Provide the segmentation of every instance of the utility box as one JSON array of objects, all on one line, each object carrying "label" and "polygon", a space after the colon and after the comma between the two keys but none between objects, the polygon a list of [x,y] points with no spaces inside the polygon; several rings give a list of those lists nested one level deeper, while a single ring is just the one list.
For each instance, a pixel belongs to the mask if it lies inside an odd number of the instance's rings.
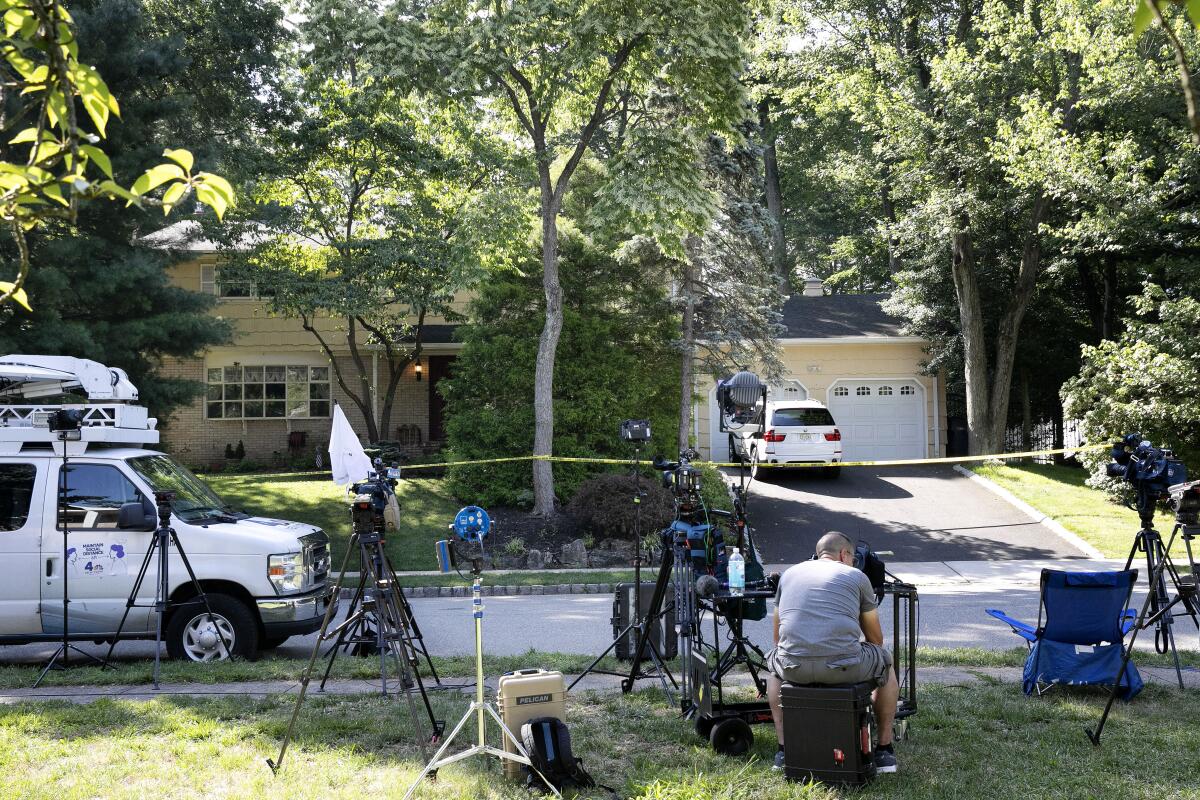
[{"label": "utility box", "polygon": [[864,785],[875,778],[874,747],[874,718],[871,701],[873,683],[864,682],[850,685],[782,685],[781,695],[784,731],[785,777],[789,780],[813,780],[829,784]]},{"label": "utility box", "polygon": [[[566,723],[566,685],[562,672],[537,669],[525,669],[503,675],[498,682],[497,707],[505,725],[519,740],[523,723],[539,717],[554,717]],[[521,779],[523,765],[516,762],[504,760],[504,771],[506,778]],[[518,751],[506,735],[502,744],[505,752],[516,754]]]},{"label": "utility box", "polygon": [[[635,604],[635,582],[616,584],[611,622],[613,629],[613,635],[616,642],[615,655],[618,660],[632,661],[637,644],[636,631],[631,631],[624,636],[619,636],[635,619],[632,611]],[[650,640],[663,660],[669,660],[677,656],[677,640],[673,607],[650,624]],[[636,616],[641,617],[648,611],[655,586],[653,582],[643,582],[641,589],[641,608]],[[649,654],[645,653],[643,659],[650,660]]]}]

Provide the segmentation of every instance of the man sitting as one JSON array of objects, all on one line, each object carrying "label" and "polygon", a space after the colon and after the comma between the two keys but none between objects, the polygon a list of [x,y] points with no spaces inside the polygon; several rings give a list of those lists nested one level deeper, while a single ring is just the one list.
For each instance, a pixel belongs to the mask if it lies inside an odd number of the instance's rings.
[{"label": "man sitting", "polygon": [[885,649],[873,587],[865,574],[854,567],[854,550],[850,539],[837,531],[829,531],[817,542],[816,559],[793,565],[781,576],[775,601],[774,626],[775,647],[767,654],[767,692],[779,744],[774,767],[782,770],[784,761],[783,739],[784,733],[780,693],[783,680],[796,684],[849,684],[870,681],[877,687],[872,696],[879,732],[875,761],[878,772],[891,773],[898,771],[891,736],[899,692],[891,653]]}]

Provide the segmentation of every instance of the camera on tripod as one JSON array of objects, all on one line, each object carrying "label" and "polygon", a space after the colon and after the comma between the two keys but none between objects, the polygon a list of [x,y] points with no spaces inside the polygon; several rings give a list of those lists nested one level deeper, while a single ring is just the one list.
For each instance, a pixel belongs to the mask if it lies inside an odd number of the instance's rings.
[{"label": "camera on tripod", "polygon": [[621,422],[619,431],[620,437],[623,441],[638,443],[643,443],[649,441],[652,436],[650,421],[644,419],[640,420],[632,419]]},{"label": "camera on tripod", "polygon": [[350,506],[353,529],[362,537],[367,537],[373,541],[383,533],[386,522],[385,512],[396,485],[396,479],[385,476],[381,469],[377,472],[369,473],[368,480],[352,485],[351,489],[354,493]]},{"label": "camera on tripod", "polygon": [[159,523],[160,527],[169,527],[173,504],[176,498],[176,493],[173,491],[166,490],[162,491],[155,491],[154,495]]},{"label": "camera on tripod", "polygon": [[662,483],[665,488],[671,489],[678,500],[692,501],[699,502],[702,482],[700,470],[691,465],[691,461],[699,457],[699,453],[691,448],[687,448],[680,452],[679,461],[672,462],[666,461],[660,456],[656,457],[652,463],[653,468],[662,472]]},{"label": "camera on tripod", "polygon": [[1112,462],[1106,465],[1106,473],[1109,477],[1123,479],[1142,489],[1155,498],[1166,495],[1169,487],[1188,481],[1185,465],[1174,457],[1174,453],[1168,449],[1154,447],[1150,441],[1144,439],[1140,433],[1130,433],[1112,445],[1111,456]]},{"label": "camera on tripod", "polygon": [[1168,490],[1168,504],[1176,516],[1177,521],[1183,526],[1195,526],[1200,525],[1200,480],[1187,483],[1181,483],[1170,486]]}]

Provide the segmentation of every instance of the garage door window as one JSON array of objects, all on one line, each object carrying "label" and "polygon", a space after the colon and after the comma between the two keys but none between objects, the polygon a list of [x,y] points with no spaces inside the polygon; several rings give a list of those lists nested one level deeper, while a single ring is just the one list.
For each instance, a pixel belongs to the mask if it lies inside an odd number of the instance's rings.
[{"label": "garage door window", "polygon": [[843,386],[835,387],[834,392],[833,391],[834,396],[843,397],[849,395],[849,391],[847,387]]},{"label": "garage door window", "polygon": [[893,394],[893,390],[891,386],[881,386],[879,389],[879,395],[884,396],[890,396]]},{"label": "garage door window", "polygon": [[912,395],[916,393],[914,387],[906,385],[901,387],[900,392],[901,395]]},{"label": "garage door window", "polygon": [[864,386],[858,386],[855,393],[859,396],[866,396],[871,395],[871,391],[870,387]]}]

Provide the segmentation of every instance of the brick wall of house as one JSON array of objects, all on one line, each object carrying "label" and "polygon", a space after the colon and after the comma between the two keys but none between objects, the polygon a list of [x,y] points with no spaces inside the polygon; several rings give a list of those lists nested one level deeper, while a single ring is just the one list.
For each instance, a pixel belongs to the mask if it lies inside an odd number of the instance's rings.
[{"label": "brick wall of house", "polygon": [[[331,419],[261,419],[239,420],[206,419],[204,398],[200,398],[176,411],[168,419],[159,421],[164,446],[185,464],[208,468],[223,465],[226,446],[243,442],[247,460],[269,465],[287,464],[294,456],[313,464],[315,451],[319,448],[324,463],[328,463],[327,450]],[[420,429],[422,443],[428,440],[429,385],[426,380],[416,381],[413,365],[409,365],[398,384],[388,431],[380,433],[386,439],[396,439],[399,425],[417,425]],[[207,366],[229,364],[228,355],[221,359],[164,359],[160,374],[205,383]],[[364,444],[367,440],[364,418],[358,407],[343,391],[331,374],[331,392]],[[288,433],[301,430],[307,434],[305,447],[296,453],[288,452]],[[352,359],[347,356],[338,359],[338,365],[349,378],[356,375]],[[389,370],[382,359],[379,366],[380,389],[385,389]]]}]

